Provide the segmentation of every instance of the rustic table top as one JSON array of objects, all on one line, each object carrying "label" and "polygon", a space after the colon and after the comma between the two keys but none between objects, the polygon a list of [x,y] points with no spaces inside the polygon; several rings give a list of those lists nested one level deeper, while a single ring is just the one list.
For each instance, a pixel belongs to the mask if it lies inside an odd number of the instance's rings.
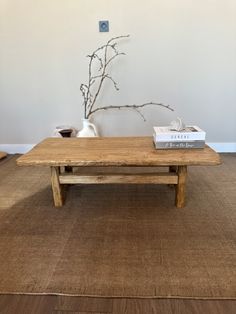
[{"label": "rustic table top", "polygon": [[206,145],[204,149],[190,149],[168,150],[155,150],[152,137],[95,137],[93,138],[47,138],[33,148],[32,150],[18,158],[17,163],[19,165],[66,166],[155,166],[182,165],[215,165],[220,164],[220,157],[215,151]]},{"label": "rustic table top", "polygon": [[7,153],[3,152],[0,151],[0,159],[5,158],[7,155]]}]

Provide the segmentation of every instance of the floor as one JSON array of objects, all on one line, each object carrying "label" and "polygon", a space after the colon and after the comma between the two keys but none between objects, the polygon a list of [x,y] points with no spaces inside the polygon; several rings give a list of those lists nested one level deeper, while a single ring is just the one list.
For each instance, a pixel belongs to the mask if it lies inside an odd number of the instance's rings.
[{"label": "floor", "polygon": [[147,299],[105,298],[72,297],[64,296],[43,296],[21,295],[0,295],[0,313],[3,314],[57,314],[122,314],[192,314],[236,314],[236,300],[201,300],[179,299]]},{"label": "floor", "polygon": [[50,314],[48,313],[57,314],[119,314],[200,314],[236,314],[236,300],[205,300],[183,299],[152,299],[104,298],[80,297],[58,296],[22,295],[2,295],[0,297],[0,314]]}]

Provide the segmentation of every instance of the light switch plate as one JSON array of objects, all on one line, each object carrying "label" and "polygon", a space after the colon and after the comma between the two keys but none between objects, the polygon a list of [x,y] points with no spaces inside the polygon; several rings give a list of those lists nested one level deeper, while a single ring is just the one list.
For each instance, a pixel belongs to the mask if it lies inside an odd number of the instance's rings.
[{"label": "light switch plate", "polygon": [[109,32],[109,21],[99,21],[99,31],[102,32]]}]

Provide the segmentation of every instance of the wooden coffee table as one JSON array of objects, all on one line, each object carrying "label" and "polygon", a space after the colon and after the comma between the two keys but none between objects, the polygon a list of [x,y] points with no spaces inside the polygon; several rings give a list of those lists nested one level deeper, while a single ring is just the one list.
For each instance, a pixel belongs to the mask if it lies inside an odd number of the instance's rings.
[{"label": "wooden coffee table", "polygon": [[[55,207],[59,207],[63,205],[65,194],[63,190],[64,185],[73,184],[110,184],[114,183],[125,184],[163,184],[174,185],[176,188],[176,199],[175,203],[178,208],[182,208],[185,203],[185,193],[187,170],[187,166],[202,165],[220,165],[220,160],[219,155],[212,149],[206,145],[204,149],[156,150],[153,144],[152,137],[97,137],[93,138],[47,138],[37,145],[30,151],[16,160],[18,165],[27,166],[51,166],[51,181]],[[168,167],[166,172],[160,171],[160,167]]]}]

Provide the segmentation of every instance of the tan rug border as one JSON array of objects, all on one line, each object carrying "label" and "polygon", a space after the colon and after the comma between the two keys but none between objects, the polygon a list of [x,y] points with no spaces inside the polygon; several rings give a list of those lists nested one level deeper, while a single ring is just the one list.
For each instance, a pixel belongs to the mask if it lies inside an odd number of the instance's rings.
[{"label": "tan rug border", "polygon": [[106,298],[125,299],[123,298],[130,299],[178,299],[199,300],[231,300],[236,301],[236,297],[218,297],[190,296],[177,296],[179,295],[173,296],[122,296],[113,296],[101,295],[77,294],[57,293],[42,293],[13,292],[0,292],[0,295],[22,295],[43,296],[59,296],[74,297],[78,297],[99,298]]}]

